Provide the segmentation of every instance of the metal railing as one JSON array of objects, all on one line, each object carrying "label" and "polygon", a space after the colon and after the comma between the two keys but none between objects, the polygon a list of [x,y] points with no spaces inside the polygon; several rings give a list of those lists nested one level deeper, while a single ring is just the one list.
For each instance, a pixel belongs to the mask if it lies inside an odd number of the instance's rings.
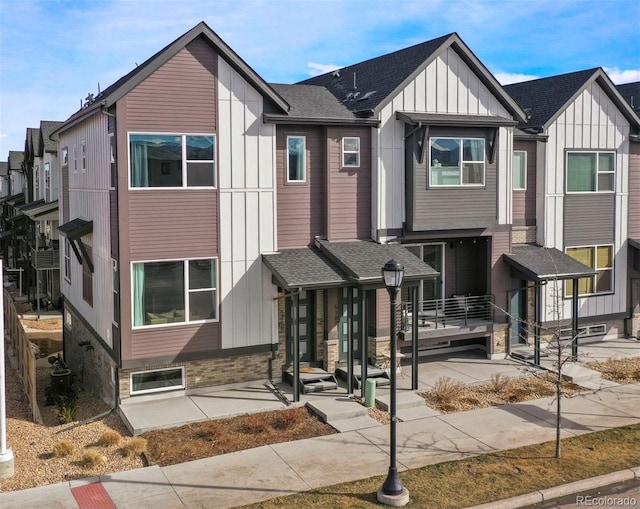
[{"label": "metal railing", "polygon": [[[452,326],[462,327],[484,322],[494,322],[494,295],[470,296],[461,295],[450,298],[418,302],[418,328],[425,328],[434,329]],[[405,301],[402,305],[401,331],[411,329],[413,321],[413,304]]]},{"label": "metal railing", "polygon": [[58,269],[60,266],[59,250],[55,249],[38,250],[31,248],[31,263],[34,268],[39,269]]}]

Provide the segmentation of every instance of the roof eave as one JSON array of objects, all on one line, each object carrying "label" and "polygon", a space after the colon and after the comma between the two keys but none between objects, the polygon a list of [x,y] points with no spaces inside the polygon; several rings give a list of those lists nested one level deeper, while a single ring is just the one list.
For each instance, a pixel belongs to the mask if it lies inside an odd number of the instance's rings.
[{"label": "roof eave", "polygon": [[292,124],[319,125],[354,125],[380,127],[380,120],[376,119],[348,118],[334,118],[312,117],[290,116],[275,114],[263,113],[263,122],[283,125]]}]

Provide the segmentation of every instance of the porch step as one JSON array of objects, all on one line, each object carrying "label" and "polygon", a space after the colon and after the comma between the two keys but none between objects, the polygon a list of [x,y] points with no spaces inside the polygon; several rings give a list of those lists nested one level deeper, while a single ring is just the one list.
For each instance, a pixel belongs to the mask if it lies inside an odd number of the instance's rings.
[{"label": "porch step", "polygon": [[[426,408],[426,403],[424,399],[413,391],[405,391],[397,391],[396,402],[396,412],[399,416],[400,409],[406,409],[424,407]],[[376,398],[376,402],[382,410],[389,411],[390,401],[390,394],[385,394]]]},{"label": "porch step", "polygon": [[[375,379],[377,387],[391,384],[388,372],[386,370],[369,365],[367,368],[367,379]],[[355,389],[360,389],[362,386],[362,372],[361,365],[354,365],[353,370],[353,383]],[[348,369],[344,366],[339,366],[335,372],[337,377],[346,382],[348,379]]]},{"label": "porch step", "polygon": [[328,398],[320,400],[306,402],[306,406],[326,423],[333,421],[356,418],[364,416],[368,416],[367,408],[355,401],[347,397],[341,397],[337,398]]},{"label": "porch step", "polygon": [[330,420],[326,422],[340,433],[344,432],[381,426],[381,423],[367,415],[364,415],[346,419]]},{"label": "porch step", "polygon": [[567,380],[575,383],[581,386],[581,382],[596,381],[601,379],[601,374],[597,371],[586,368],[578,364],[572,363],[566,363],[563,369],[563,377]]}]

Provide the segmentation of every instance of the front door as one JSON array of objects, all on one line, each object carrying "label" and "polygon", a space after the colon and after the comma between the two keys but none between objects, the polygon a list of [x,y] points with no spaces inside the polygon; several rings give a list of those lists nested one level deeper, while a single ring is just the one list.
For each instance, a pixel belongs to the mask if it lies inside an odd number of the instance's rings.
[{"label": "front door", "polygon": [[419,296],[419,301],[443,299],[443,281],[442,277],[444,272],[444,248],[445,244],[440,243],[436,244],[427,244],[422,246],[423,250],[422,257],[424,262],[440,273],[438,277],[434,279],[424,280],[422,288],[422,296]]},{"label": "front door", "polygon": [[349,318],[348,307],[348,292],[353,290],[352,309],[352,319],[353,351],[354,359],[361,359],[361,353],[360,342],[361,336],[360,311],[360,294],[358,288],[341,288],[339,291],[339,308],[341,313],[339,323],[340,361],[348,361],[348,322]]},{"label": "front door", "polygon": [[527,316],[526,312],[527,304],[527,295],[525,282],[523,281],[512,279],[512,284],[509,319],[510,325],[510,345],[527,344],[527,329],[526,324]]},{"label": "front door", "polygon": [[[303,362],[311,362],[315,361],[314,320],[314,293],[307,291],[300,291],[299,296],[299,311],[297,323],[299,338],[299,360]],[[288,365],[293,362],[293,351],[296,321],[295,310],[292,296],[286,299],[287,361]]]}]

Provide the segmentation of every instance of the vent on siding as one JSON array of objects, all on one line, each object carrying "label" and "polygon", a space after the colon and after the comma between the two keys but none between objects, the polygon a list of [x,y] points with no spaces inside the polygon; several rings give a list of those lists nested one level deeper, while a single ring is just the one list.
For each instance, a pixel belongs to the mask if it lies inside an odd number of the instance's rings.
[{"label": "vent on siding", "polygon": [[[597,325],[593,325],[581,327],[578,328],[578,337],[584,337],[604,335],[606,332],[606,324],[599,324]],[[562,329],[560,332],[560,339],[564,340],[568,340],[572,338],[573,333],[572,329]]]}]

